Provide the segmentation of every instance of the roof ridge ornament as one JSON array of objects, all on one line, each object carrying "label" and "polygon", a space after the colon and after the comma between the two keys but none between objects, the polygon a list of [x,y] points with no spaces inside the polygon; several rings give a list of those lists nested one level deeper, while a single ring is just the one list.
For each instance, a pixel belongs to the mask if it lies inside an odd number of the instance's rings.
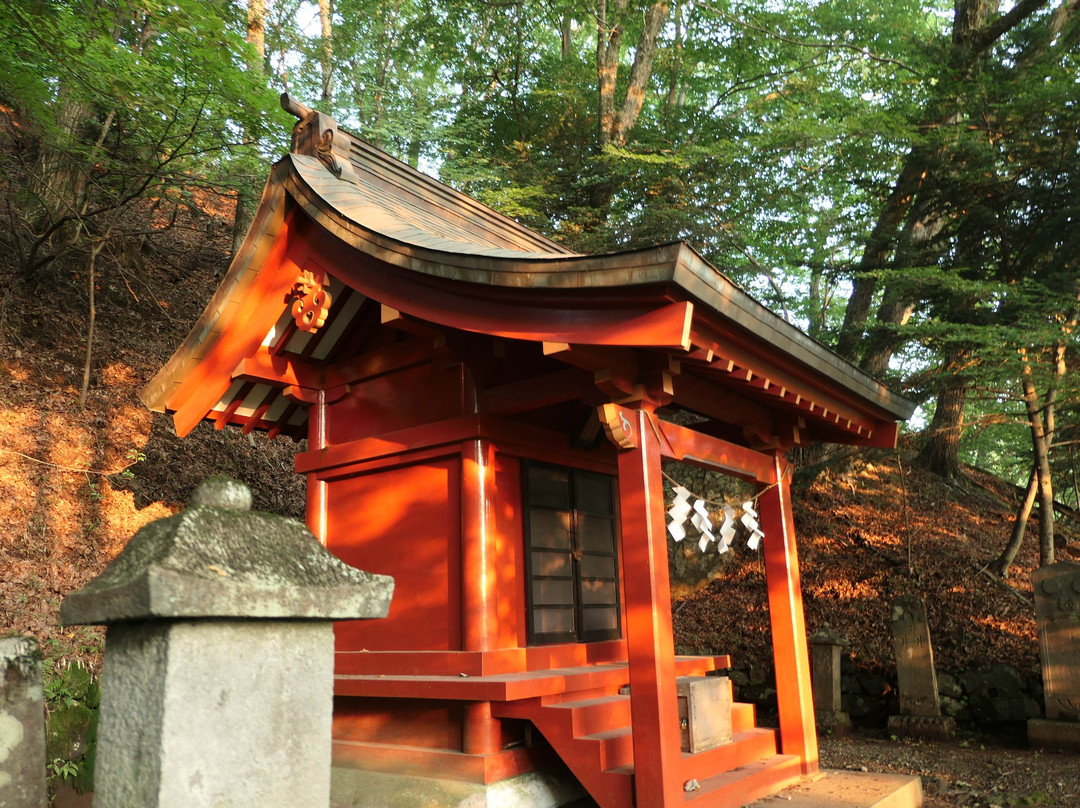
[{"label": "roof ridge ornament", "polygon": [[302,120],[313,112],[313,110],[300,102],[288,92],[284,92],[280,94],[280,103],[283,109],[293,115],[298,119]]},{"label": "roof ridge ornament", "polygon": [[281,93],[280,102],[283,109],[296,117],[299,122],[293,127],[290,151],[294,154],[315,157],[337,179],[352,182],[355,176],[350,161],[351,140],[348,133],[342,133],[335,119],[331,116],[304,105],[289,93]]},{"label": "roof ridge ornament", "polygon": [[342,165],[337,160],[333,152],[334,129],[327,128],[321,134],[316,144],[316,156],[328,169],[334,176],[340,179],[342,175],[343,171]]}]

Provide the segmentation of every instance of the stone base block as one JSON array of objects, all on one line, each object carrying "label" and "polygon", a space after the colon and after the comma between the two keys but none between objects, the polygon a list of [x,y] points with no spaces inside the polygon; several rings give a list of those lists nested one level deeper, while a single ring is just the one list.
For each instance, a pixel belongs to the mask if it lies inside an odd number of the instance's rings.
[{"label": "stone base block", "polygon": [[568,770],[560,767],[537,772],[529,772],[488,784],[332,767],[330,808],[559,808],[585,796],[584,790]]},{"label": "stone base block", "polygon": [[815,710],[815,723],[819,734],[829,734],[835,736],[846,736],[851,732],[852,724],[849,715],[845,711],[822,710]]},{"label": "stone base block", "polygon": [[938,740],[946,740],[952,737],[956,728],[955,721],[952,717],[938,716],[917,716],[898,715],[888,717],[888,731],[892,734],[907,737],[917,737]]},{"label": "stone base block", "polygon": [[1033,748],[1058,749],[1080,752],[1080,722],[1042,719],[1029,719],[1028,724],[1028,735],[1029,745]]},{"label": "stone base block", "polygon": [[154,808],[158,806],[257,806],[261,808],[291,808],[326,805],[330,788],[332,705],[333,630],[330,621],[205,619],[201,620],[117,622],[108,627],[94,787],[94,808]]},{"label": "stone base block", "polygon": [[751,803],[746,808],[920,808],[924,805],[920,777],[840,771],[825,771],[777,794]]}]

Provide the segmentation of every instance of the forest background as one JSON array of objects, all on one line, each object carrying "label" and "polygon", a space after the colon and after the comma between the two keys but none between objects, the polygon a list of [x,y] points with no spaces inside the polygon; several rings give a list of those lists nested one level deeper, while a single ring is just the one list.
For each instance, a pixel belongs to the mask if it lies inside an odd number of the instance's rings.
[{"label": "forest background", "polygon": [[[796,511],[807,626],[830,624],[851,641],[848,673],[870,722],[896,711],[888,605],[900,593],[925,597],[937,663],[950,677],[957,720],[980,720],[976,694],[985,663],[1003,663],[1016,696],[1002,721],[1014,729],[1040,711],[1036,630],[1026,572],[1061,555],[1080,557],[1075,535],[1053,515],[1079,510],[1077,324],[1080,301],[1080,0],[701,1],[557,0],[0,0],[0,462],[0,634],[31,634],[43,645],[52,714],[72,698],[74,661],[100,666],[102,631],[59,626],[60,600],[101,572],[140,526],[178,510],[198,480],[222,471],[251,483],[257,508],[303,516],[305,482],[291,471],[295,445],[202,424],[182,441],[137,400],[137,392],[182,341],[228,266],[273,161],[285,152],[293,123],[276,96],[285,90],[365,139],[575,250],[599,253],[684,238],[771,309],[922,405],[896,451],[800,455]],[[1080,787],[1070,763],[1009,748],[993,762],[964,740],[942,752],[878,746],[829,763],[918,773],[941,785],[929,806],[1075,804]],[[769,635],[761,559],[741,545],[712,582],[675,592],[675,634],[681,653],[733,653],[748,681],[741,698],[768,702]],[[86,748],[49,749],[53,777],[84,791],[93,781]],[[689,558],[671,547],[674,573],[705,561],[694,544]],[[1039,546],[1021,545],[1028,516],[1037,509]],[[712,482],[694,479],[694,490],[712,495]]]},{"label": "forest background", "polygon": [[103,284],[132,284],[132,267],[209,195],[235,211],[234,244],[242,237],[269,162],[282,152],[291,121],[278,107],[276,93],[287,91],[384,149],[577,251],[602,252],[683,239],[786,319],[921,404],[919,464],[949,478],[966,462],[1026,487],[1012,540],[992,566],[1006,576],[1033,504],[1038,503],[1041,563],[1054,559],[1054,499],[1080,506],[1074,448],[1080,439],[1075,361],[1080,273],[1080,0],[921,0],[739,3],[728,0],[596,0],[595,4],[554,0],[247,0],[0,0],[1,214],[24,287],[80,303],[86,347],[79,402],[84,404],[94,376],[95,298]]}]

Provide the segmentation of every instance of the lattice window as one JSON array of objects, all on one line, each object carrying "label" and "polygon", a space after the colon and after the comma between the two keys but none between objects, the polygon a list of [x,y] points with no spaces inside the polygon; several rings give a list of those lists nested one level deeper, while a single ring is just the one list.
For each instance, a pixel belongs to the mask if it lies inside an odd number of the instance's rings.
[{"label": "lattice window", "polygon": [[524,465],[524,488],[527,558],[528,642],[535,645],[569,642],[590,642],[620,637],[619,595],[615,506],[615,477],[562,467],[530,462]]}]

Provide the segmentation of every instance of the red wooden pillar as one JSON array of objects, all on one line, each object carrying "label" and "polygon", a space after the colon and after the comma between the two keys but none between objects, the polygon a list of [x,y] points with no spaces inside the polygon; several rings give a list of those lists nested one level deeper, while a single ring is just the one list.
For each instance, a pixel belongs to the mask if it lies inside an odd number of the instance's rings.
[{"label": "red wooden pillar", "polygon": [[494,487],[493,448],[489,440],[478,439],[465,442],[462,446],[462,592],[462,631],[464,651],[486,651],[494,648],[497,635],[496,600],[496,549],[493,545],[492,522],[494,515]]},{"label": "red wooden pillar", "polygon": [[781,752],[800,756],[804,775],[818,771],[818,753],[809,664],[797,553],[789,485],[790,464],[777,455],[774,460],[777,483],[761,493],[759,500],[760,519],[764,536],[763,543],[780,725]]},{"label": "red wooden pillar", "polygon": [[[493,649],[497,643],[496,586],[496,551],[493,532],[495,486],[493,448],[490,440],[476,439],[462,444],[462,469],[461,504],[462,526],[461,540],[462,554],[462,634],[464,650],[481,652]],[[463,733],[463,751],[470,754],[490,754],[500,750],[500,721],[491,715],[490,702],[474,702],[465,705]]]},{"label": "red wooden pillar", "polygon": [[[308,528],[324,546],[327,540],[327,483],[309,474],[306,489],[306,517]],[[322,449],[327,447],[326,426],[326,398],[325,391],[319,389],[317,401],[309,406],[308,440],[310,449]]]},{"label": "red wooden pillar", "polygon": [[646,411],[640,409],[629,413],[633,420],[629,425],[636,434],[631,438],[637,447],[618,454],[618,468],[626,622],[625,632],[628,652],[635,774],[636,808],[670,808],[683,802],[683,789],[679,777],[681,756],[665,520],[659,443]]}]

